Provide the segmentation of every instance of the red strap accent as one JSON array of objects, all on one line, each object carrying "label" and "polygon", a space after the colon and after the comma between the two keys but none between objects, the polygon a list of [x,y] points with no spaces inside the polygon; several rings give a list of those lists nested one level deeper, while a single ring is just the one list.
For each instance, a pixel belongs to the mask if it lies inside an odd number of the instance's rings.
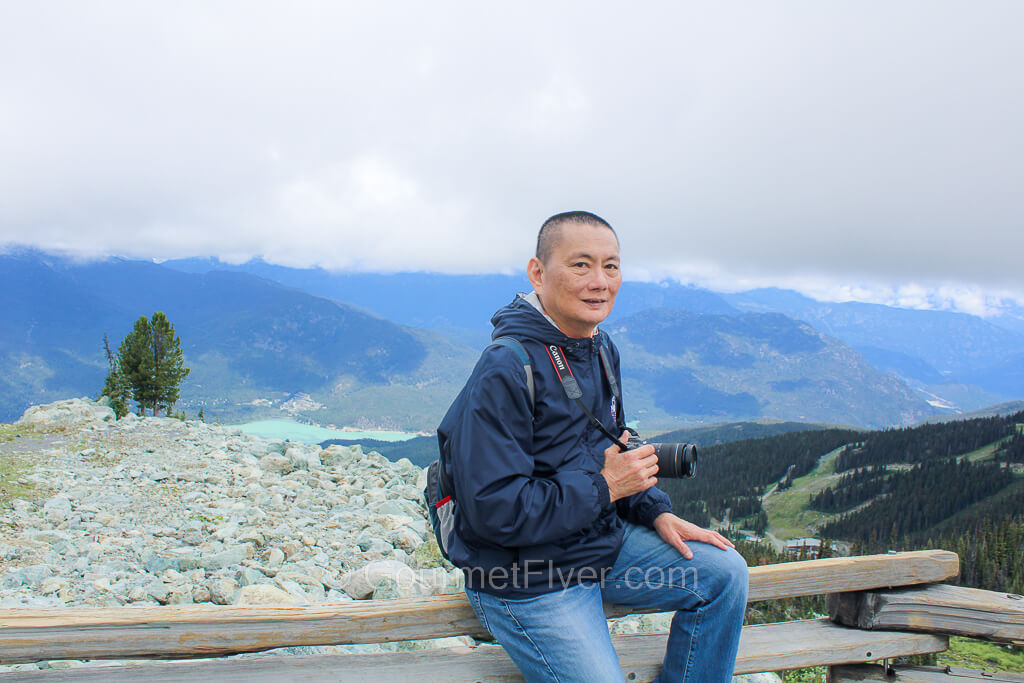
[{"label": "red strap accent", "polygon": [[435,504],[435,508],[439,508],[443,506],[445,504],[451,501],[451,497],[450,495],[440,500]]},{"label": "red strap accent", "polygon": [[550,359],[558,377],[559,377],[560,382],[562,378],[555,361],[550,351],[549,347],[545,343],[545,349]]},{"label": "red strap accent", "polygon": [[[560,381],[562,381],[562,377],[558,368],[558,366],[554,358],[551,353],[549,346],[545,343],[545,349]],[[573,378],[574,376],[564,352],[561,347],[557,347],[568,371]]]}]

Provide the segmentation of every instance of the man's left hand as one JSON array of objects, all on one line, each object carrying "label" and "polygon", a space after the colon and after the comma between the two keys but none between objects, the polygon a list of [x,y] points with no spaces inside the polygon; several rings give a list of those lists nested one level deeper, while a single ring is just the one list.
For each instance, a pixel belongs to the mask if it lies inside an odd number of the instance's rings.
[{"label": "man's left hand", "polygon": [[698,541],[714,545],[724,550],[735,547],[733,543],[717,532],[703,528],[686,521],[672,513],[666,512],[658,516],[652,524],[655,530],[663,540],[677,549],[687,559],[692,559],[693,554],[684,541]]}]

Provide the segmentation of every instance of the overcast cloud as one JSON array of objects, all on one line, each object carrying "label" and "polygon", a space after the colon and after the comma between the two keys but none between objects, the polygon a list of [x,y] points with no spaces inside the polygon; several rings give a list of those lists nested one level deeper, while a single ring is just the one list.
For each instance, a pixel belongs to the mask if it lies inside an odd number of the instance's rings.
[{"label": "overcast cloud", "polygon": [[286,265],[373,270],[495,271],[523,268],[541,219],[559,210],[585,208],[607,217],[620,232],[628,277],[673,277],[727,290],[777,283],[819,296],[935,305],[944,301],[980,313],[1003,295],[1023,302],[1024,198],[1024,2],[980,2],[903,2],[591,3],[87,2],[5,3],[0,12],[0,243],[149,258],[213,255],[237,261],[256,255]]}]

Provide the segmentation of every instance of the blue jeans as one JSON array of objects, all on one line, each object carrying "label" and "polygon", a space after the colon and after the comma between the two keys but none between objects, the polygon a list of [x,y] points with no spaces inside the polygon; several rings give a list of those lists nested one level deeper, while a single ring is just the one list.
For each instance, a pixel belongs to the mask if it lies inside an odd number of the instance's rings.
[{"label": "blue jeans", "polygon": [[688,542],[694,558],[687,560],[649,528],[627,524],[620,555],[600,583],[579,584],[523,599],[509,599],[467,589],[467,596],[482,624],[497,639],[528,681],[584,681],[592,683],[623,680],[621,668],[610,638],[602,602],[675,611],[659,681],[711,683],[731,681],[747,597],[748,573],[744,559],[734,550],[725,551],[706,543]]}]

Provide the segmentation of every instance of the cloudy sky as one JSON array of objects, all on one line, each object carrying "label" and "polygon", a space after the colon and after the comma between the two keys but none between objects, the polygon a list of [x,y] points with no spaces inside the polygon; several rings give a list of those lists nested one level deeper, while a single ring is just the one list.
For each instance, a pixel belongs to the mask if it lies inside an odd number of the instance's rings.
[{"label": "cloudy sky", "polygon": [[893,2],[579,3],[250,2],[6,2],[0,10],[0,243],[157,259],[210,254],[237,261],[259,254],[272,262],[343,269],[481,272],[522,268],[542,218],[561,210],[582,208],[600,213],[618,228],[630,278],[672,277],[728,290],[774,284],[825,297],[943,305],[979,312],[1005,296],[1024,301],[1021,260],[1024,255],[1024,2]]}]

